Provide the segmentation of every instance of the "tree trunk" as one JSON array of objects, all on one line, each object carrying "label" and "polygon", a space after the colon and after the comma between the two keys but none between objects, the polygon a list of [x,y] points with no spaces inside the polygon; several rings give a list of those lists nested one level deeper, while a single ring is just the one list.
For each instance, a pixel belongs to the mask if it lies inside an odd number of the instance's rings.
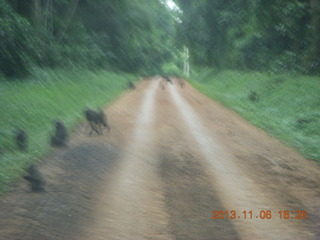
[{"label": "tree trunk", "polygon": [[73,0],[70,6],[69,11],[67,11],[67,15],[66,18],[65,23],[60,33],[60,37],[59,37],[57,42],[60,42],[64,36],[69,26],[74,15],[78,5],[79,0]]},{"label": "tree trunk", "polygon": [[312,23],[313,37],[312,50],[313,56],[311,57],[315,60],[320,60],[320,0],[310,0],[310,4],[312,12]]},{"label": "tree trunk", "polygon": [[33,14],[34,12],[33,16],[35,25],[39,26],[41,23],[42,15],[42,11],[41,0],[33,0]]}]

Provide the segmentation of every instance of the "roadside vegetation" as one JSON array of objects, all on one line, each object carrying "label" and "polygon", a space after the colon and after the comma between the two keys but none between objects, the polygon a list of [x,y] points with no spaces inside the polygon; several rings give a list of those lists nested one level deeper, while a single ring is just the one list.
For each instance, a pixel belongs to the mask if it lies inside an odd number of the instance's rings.
[{"label": "roadside vegetation", "polygon": [[[53,122],[56,118],[64,122],[70,134],[76,124],[84,119],[83,113],[84,107],[101,108],[117,97],[122,93],[127,86],[127,80],[134,82],[139,79],[133,74],[120,74],[103,71],[91,72],[93,71],[75,69],[67,71],[65,70],[44,70],[38,69],[27,79],[23,81],[5,82],[1,82],[0,87],[0,107],[1,111],[0,126],[0,143],[3,153],[0,157],[0,191],[3,191],[6,185],[16,177],[29,165],[50,150],[50,136],[54,131],[54,124]],[[17,149],[14,138],[15,130],[22,129],[28,134],[28,148],[27,152],[22,152]]]},{"label": "roadside vegetation", "polygon": [[275,0],[265,1],[243,0],[226,1],[220,0],[211,1],[207,0],[191,1],[175,0],[181,11],[176,14],[182,20],[178,27],[178,40],[189,48],[192,84],[205,94],[219,101],[238,112],[257,126],[261,127],[287,144],[296,148],[308,158],[320,161],[320,121],[320,76],[320,1],[314,0]]},{"label": "roadside vegetation", "polygon": [[245,118],[255,125],[265,130],[288,145],[294,147],[299,151],[307,158],[315,160],[320,163],[320,147],[319,149],[320,137],[319,133],[320,125],[320,76],[309,76],[298,74],[272,74],[268,73],[227,70],[222,71],[210,69],[203,69],[195,72],[191,78],[191,84],[209,97],[215,99],[230,108],[236,111]]},{"label": "roadside vegetation", "polygon": [[[320,2],[316,0],[294,0],[270,1],[236,0],[232,1],[212,0],[187,1],[183,0],[119,0],[115,1],[97,0],[31,0],[27,1],[13,0],[2,0],[0,4],[0,192],[29,165],[49,150],[48,137],[52,128],[52,121],[57,118],[65,122],[70,131],[81,118],[84,106],[99,107],[115,98],[124,90],[127,80],[137,81],[138,76],[167,75],[181,75],[183,64],[189,62],[193,71],[192,84],[209,96],[217,99],[292,146],[303,152],[309,158],[319,160],[319,135],[319,104],[320,46]],[[26,154],[15,150],[12,136],[19,127],[29,134],[29,150]]]},{"label": "roadside vegetation", "polygon": [[[67,0],[32,0],[28,1],[10,0],[0,1],[0,192],[2,192],[10,182],[21,175],[30,164],[39,161],[40,157],[50,151],[49,139],[54,130],[53,120],[58,119],[64,122],[70,132],[83,117],[83,108],[88,107],[97,108],[109,103],[126,89],[128,80],[134,82],[138,79],[138,75],[148,76],[165,72],[173,74],[178,70],[179,50],[175,44],[175,22],[163,1],[135,0],[108,1],[102,0],[89,1]],[[15,145],[14,136],[17,129],[23,129],[28,135],[28,152],[24,153],[19,151]]]}]

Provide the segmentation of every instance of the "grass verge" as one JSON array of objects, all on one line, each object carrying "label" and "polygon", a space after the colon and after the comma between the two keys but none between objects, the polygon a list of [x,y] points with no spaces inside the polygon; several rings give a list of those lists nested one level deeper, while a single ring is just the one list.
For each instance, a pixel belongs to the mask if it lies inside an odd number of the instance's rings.
[{"label": "grass verge", "polygon": [[272,74],[256,72],[246,72],[226,70],[220,71],[213,69],[204,69],[194,73],[191,78],[191,84],[207,96],[216,100],[237,112],[253,124],[263,129],[283,142],[288,145],[295,148],[307,158],[315,160],[320,163],[320,93],[320,76],[308,76],[293,74]]},{"label": "grass verge", "polygon": [[[59,119],[64,122],[70,132],[83,117],[82,111],[86,107],[91,107],[96,108],[101,107],[113,100],[123,91],[126,86],[127,80],[135,81],[136,76],[120,73],[119,74],[103,71],[95,72],[76,69],[67,71],[61,70],[47,70],[35,69],[33,76],[23,81],[0,81],[0,147],[3,152],[0,156],[0,192],[3,192],[11,181],[20,176],[26,167],[38,159],[50,150],[49,139],[54,130],[53,119]],[[14,139],[14,134],[17,129],[24,129],[28,135],[28,150],[26,153],[18,151]]]}]

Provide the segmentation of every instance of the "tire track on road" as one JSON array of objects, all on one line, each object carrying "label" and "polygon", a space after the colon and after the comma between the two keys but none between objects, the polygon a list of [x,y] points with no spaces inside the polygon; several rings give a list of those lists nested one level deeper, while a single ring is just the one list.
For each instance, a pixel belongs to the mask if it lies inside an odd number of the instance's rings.
[{"label": "tire track on road", "polygon": [[159,173],[161,177],[161,182],[164,193],[166,210],[170,216],[169,221],[170,231],[176,240],[194,239],[209,240],[235,240],[240,239],[231,221],[227,219],[220,219],[212,220],[212,215],[211,211],[215,209],[223,210],[223,206],[216,192],[213,188],[203,159],[200,152],[195,146],[194,141],[186,129],[184,122],[177,111],[168,91],[160,90],[157,99],[157,121],[155,126],[157,130],[157,139],[159,160]]},{"label": "tire track on road", "polygon": [[169,91],[173,101],[185,122],[188,127],[188,130],[193,137],[197,145],[210,166],[214,182],[214,188],[218,191],[225,208],[229,210],[236,210],[238,215],[245,210],[255,212],[254,219],[242,219],[244,218],[235,219],[235,225],[242,239],[307,239],[298,223],[293,220],[282,220],[276,217],[266,220],[256,219],[256,214],[263,210],[271,210],[275,213],[282,209],[268,196],[255,185],[253,181],[248,178],[244,172],[240,171],[233,163],[233,158],[214,138],[207,134],[208,130],[204,126],[201,120],[192,108],[180,95],[175,86],[169,86]]},{"label": "tire track on road", "polygon": [[113,175],[111,187],[102,193],[98,201],[97,209],[94,226],[89,228],[91,230],[90,239],[96,240],[101,239],[125,239],[136,240],[147,239],[172,239],[168,234],[166,223],[167,222],[165,212],[161,207],[163,202],[161,194],[161,190],[158,186],[154,160],[158,160],[153,155],[154,151],[153,126],[155,115],[155,104],[156,90],[158,85],[157,81],[153,81],[146,90],[142,100],[142,104],[137,116],[130,141],[123,154],[120,158],[120,164],[119,168]]}]

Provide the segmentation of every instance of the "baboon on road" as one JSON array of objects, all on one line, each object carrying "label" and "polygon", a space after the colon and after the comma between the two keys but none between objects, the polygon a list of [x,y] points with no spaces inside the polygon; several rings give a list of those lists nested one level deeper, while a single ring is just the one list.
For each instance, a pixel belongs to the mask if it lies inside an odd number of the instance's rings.
[{"label": "baboon on road", "polygon": [[135,88],[135,84],[134,84],[130,81],[128,81],[128,88],[134,90],[135,90],[136,86]]},{"label": "baboon on road", "polygon": [[166,80],[162,78],[160,81],[159,85],[162,90],[165,90]]},{"label": "baboon on road", "polygon": [[184,89],[185,84],[185,80],[181,78],[178,78],[179,83],[182,89],[183,87]]},{"label": "baboon on road", "polygon": [[68,134],[66,128],[62,122],[60,121],[55,121],[55,134],[51,139],[51,146],[57,147],[61,147],[66,146],[66,142],[68,138]]},{"label": "baboon on road", "polygon": [[167,82],[173,84],[173,83],[170,77],[166,76],[162,76]]},{"label": "baboon on road", "polygon": [[165,85],[168,83],[174,84],[173,83],[170,77],[163,75],[163,77],[162,75],[160,79],[160,83],[159,87],[160,86],[162,90],[165,90]]},{"label": "baboon on road", "polygon": [[27,136],[25,132],[26,131],[20,130],[18,131],[17,132],[15,136],[16,144],[19,150],[21,151],[25,151],[27,148]]},{"label": "baboon on road", "polygon": [[34,192],[41,192],[45,191],[44,186],[45,186],[45,182],[43,177],[39,170],[38,170],[37,166],[33,165],[31,165],[28,169],[28,171],[29,175],[23,177],[24,179],[30,182],[31,186],[31,190]]},{"label": "baboon on road", "polygon": [[89,123],[91,128],[89,135],[91,135],[94,130],[98,135],[102,134],[102,132],[101,125],[107,128],[109,133],[111,128],[109,125],[107,121],[107,118],[103,111],[101,109],[99,112],[91,109],[86,109],[84,112],[85,116]]}]

